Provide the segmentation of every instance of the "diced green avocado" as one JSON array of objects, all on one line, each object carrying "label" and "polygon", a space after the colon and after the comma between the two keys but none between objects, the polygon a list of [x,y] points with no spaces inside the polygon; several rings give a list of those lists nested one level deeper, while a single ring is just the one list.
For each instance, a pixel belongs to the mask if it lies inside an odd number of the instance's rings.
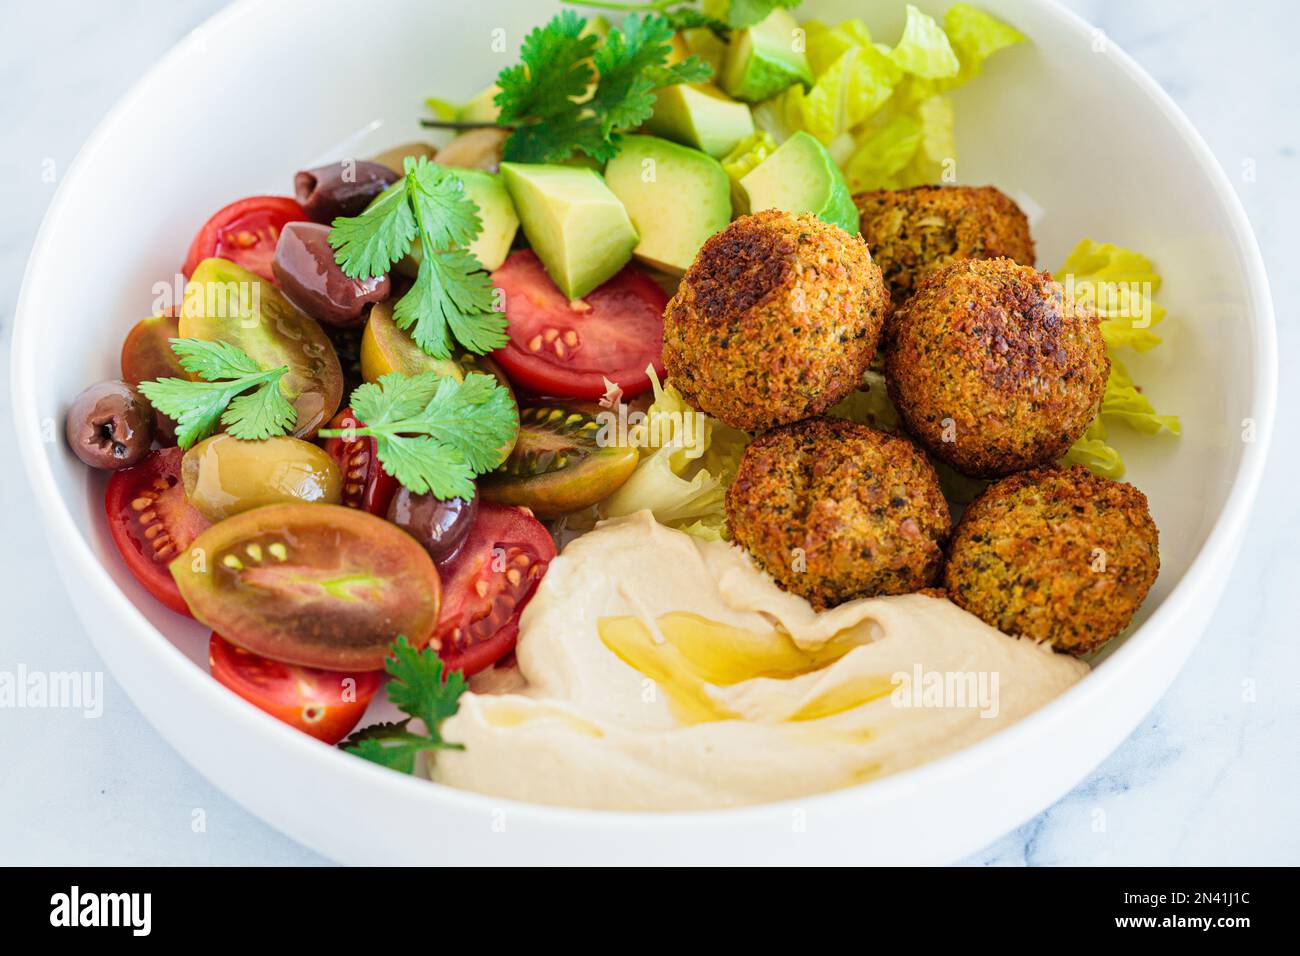
[{"label": "diced green avocado", "polygon": [[680,84],[657,90],[653,116],[644,124],[647,131],[700,150],[716,158],[726,155],[739,142],[754,133],[753,119],[749,107],[728,97],[711,84]]},{"label": "diced green avocado", "polygon": [[679,34],[688,53],[698,56],[712,67],[715,77],[720,73],[725,55],[727,44],[714,33],[712,29],[705,27],[683,29]]},{"label": "diced green avocado", "polygon": [[747,199],[748,208],[752,213],[768,209],[777,209],[793,213],[810,213],[853,234],[859,232],[859,216],[843,176],[827,150],[816,138],[801,130],[793,135],[739,181]]},{"label": "diced green avocado", "polygon": [[702,152],[659,138],[640,135],[625,135],[618,155],[606,165],[606,181],[611,191],[621,200],[641,238],[632,255],[649,265],[669,272],[682,273],[691,265],[702,242],[731,222],[729,179],[719,163]]},{"label": "diced green avocado", "polygon": [[755,102],[769,98],[798,82],[810,87],[815,81],[803,47],[796,43],[796,37],[801,35],[798,23],[790,13],[779,8],[758,24],[732,33],[722,68],[721,85],[726,92],[738,99]]},{"label": "diced green avocado", "polygon": [[460,107],[456,119],[462,122],[496,122],[500,113],[500,109],[494,101],[495,96],[500,92],[500,88],[494,83],[466,102]]},{"label": "diced green avocado", "polygon": [[[510,196],[500,176],[482,170],[456,169],[455,173],[462,181],[466,196],[476,204],[481,225],[479,234],[468,248],[485,270],[492,271],[499,267],[508,255],[520,223]],[[422,242],[416,237],[408,254],[397,266],[398,271],[413,278],[418,274],[419,265],[423,257]]]},{"label": "diced green avocado", "polygon": [[596,171],[574,166],[504,162],[499,166],[529,242],[560,290],[570,299],[580,299],[617,273],[628,261],[639,238],[622,203]]}]

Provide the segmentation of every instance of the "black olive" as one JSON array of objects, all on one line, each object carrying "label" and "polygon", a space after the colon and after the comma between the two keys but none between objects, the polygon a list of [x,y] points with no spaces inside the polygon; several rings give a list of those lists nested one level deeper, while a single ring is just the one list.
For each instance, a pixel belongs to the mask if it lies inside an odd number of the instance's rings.
[{"label": "black olive", "polygon": [[295,191],[297,199],[312,220],[319,223],[330,224],[337,217],[352,217],[360,214],[376,196],[401,177],[392,170],[376,162],[347,160],[298,172],[295,176]]},{"label": "black olive", "polygon": [[87,388],[74,399],[66,417],[65,432],[68,443],[79,458],[92,467],[114,470],[135,465],[148,454],[152,443],[155,425],[154,411],[147,399],[134,387],[122,381],[105,381]]},{"label": "black olive", "polygon": [[388,510],[388,520],[402,528],[418,540],[423,545],[435,562],[441,564],[453,557],[467,536],[477,512],[479,499],[477,491],[472,499],[458,499],[440,500],[429,494],[416,494],[402,486],[393,497]]},{"label": "black olive", "polygon": [[362,279],[349,278],[335,260],[335,252],[329,242],[329,227],[315,223],[295,222],[284,225],[277,243],[272,269],[282,292],[295,305],[324,325],[340,327],[363,325],[368,306],[389,296],[392,286],[388,276]]}]

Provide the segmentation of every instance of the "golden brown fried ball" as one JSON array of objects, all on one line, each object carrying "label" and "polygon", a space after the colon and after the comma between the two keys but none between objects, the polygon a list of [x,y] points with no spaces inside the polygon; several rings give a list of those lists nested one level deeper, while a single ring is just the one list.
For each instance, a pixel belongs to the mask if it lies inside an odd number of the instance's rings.
[{"label": "golden brown fried ball", "polygon": [[1095,475],[1080,465],[1068,469],[1051,467],[1018,474],[995,483],[968,508],[953,535],[943,581],[953,601],[1003,632],[1051,643],[1056,649],[1080,656],[1095,651],[1127,626],[1157,577],[1159,566],[1158,531],[1150,515],[1146,497],[1134,486]]},{"label": "golden brown fried ball", "polygon": [[910,295],[921,271],[957,258],[1008,258],[1025,265],[1035,265],[1035,252],[1026,217],[1017,204],[995,187],[923,186],[900,190],[881,190],[858,193],[853,198],[861,216],[861,232],[889,288],[895,308]]},{"label": "golden brown fried ball", "polygon": [[971,477],[996,477],[1054,462],[1078,439],[1098,413],[1110,365],[1096,315],[1066,302],[1062,287],[1049,275],[1004,259],[955,261],[925,272],[911,298],[890,317],[883,339],[887,388],[905,429],[932,454]]},{"label": "golden brown fried ball", "polygon": [[805,597],[819,609],[857,597],[909,593],[936,583],[943,561],[942,546],[951,529],[951,517],[934,471],[923,454],[907,440],[842,419],[818,417],[775,428],[754,439],[744,452],[736,477],[726,493],[726,510],[733,540],[743,545],[782,588]]},{"label": "golden brown fried ball", "polygon": [[740,218],[705,242],[666,310],[663,357],[667,374],[686,400],[693,406],[737,428],[753,431],[819,414],[857,388],[874,355],[889,301],[879,272],[861,239],[811,216],[769,210]]}]

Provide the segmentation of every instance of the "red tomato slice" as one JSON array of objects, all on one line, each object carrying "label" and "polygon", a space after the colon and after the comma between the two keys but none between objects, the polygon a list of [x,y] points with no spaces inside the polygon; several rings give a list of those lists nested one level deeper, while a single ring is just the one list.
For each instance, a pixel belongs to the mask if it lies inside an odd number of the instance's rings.
[{"label": "red tomato slice", "polygon": [[663,315],[668,299],[663,290],[643,272],[631,265],[581,300],[571,302],[558,290],[531,249],[514,252],[492,275],[493,285],[503,291],[510,343],[491,354],[504,367],[512,382],[541,394],[559,397],[598,398],[606,392],[605,377],[619,386],[626,397],[638,394],[651,387],[646,368],[651,365],[662,378]]},{"label": "red tomato slice", "polygon": [[471,675],[495,663],[514,649],[518,632],[519,615],[532,596],[550,561],[557,555],[554,543],[547,529],[523,509],[483,501],[468,536],[454,557],[440,567],[443,583],[443,604],[432,645],[437,648],[447,668]]},{"label": "red tomato slice", "polygon": [[236,201],[222,208],[205,223],[192,241],[182,271],[188,280],[198,263],[207,258],[218,257],[231,261],[277,285],[271,266],[281,230],[289,222],[309,220],[307,214],[297,202],[287,197],[269,196],[255,196]]},{"label": "red tomato slice", "polygon": [[[383,517],[387,515],[390,502],[398,487],[398,482],[382,468],[377,456],[375,439],[368,437],[359,437],[349,441],[342,438],[328,438],[323,447],[338,463],[343,475],[342,504]],[[364,426],[347,406],[329,422],[327,429],[359,428]]]},{"label": "red tomato slice", "polygon": [[211,636],[209,654],[210,672],[217,681],[247,701],[284,722],[328,744],[338,743],[356,726],[374,695],[383,684],[383,673],[377,671],[353,673],[318,669],[277,662],[237,647],[214,632]]},{"label": "red tomato slice", "polygon": [[112,473],[108,482],[105,502],[111,536],[129,569],[143,586],[167,607],[187,616],[190,612],[168,568],[168,563],[190,546],[194,538],[209,526],[209,522],[188,503],[180,477],[182,450],[174,447],[152,451],[139,465]]}]

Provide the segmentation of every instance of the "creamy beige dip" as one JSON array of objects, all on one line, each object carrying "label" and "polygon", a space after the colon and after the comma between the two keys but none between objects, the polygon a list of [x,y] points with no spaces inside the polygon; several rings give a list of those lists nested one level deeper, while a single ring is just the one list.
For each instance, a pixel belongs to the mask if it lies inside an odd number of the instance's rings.
[{"label": "creamy beige dip", "polygon": [[1028,641],[1008,637],[942,598],[920,595],[855,600],[819,614],[804,600],[781,590],[736,545],[702,540],[657,524],[648,511],[603,523],[571,544],[554,560],[521,618],[517,668],[479,676],[442,732],[466,750],[439,752],[431,778],[456,787],[524,801],[584,808],[658,810],[724,807],[790,798],[859,783],[934,759],[1000,730],[1055,697],[1087,673],[1087,665]]}]

